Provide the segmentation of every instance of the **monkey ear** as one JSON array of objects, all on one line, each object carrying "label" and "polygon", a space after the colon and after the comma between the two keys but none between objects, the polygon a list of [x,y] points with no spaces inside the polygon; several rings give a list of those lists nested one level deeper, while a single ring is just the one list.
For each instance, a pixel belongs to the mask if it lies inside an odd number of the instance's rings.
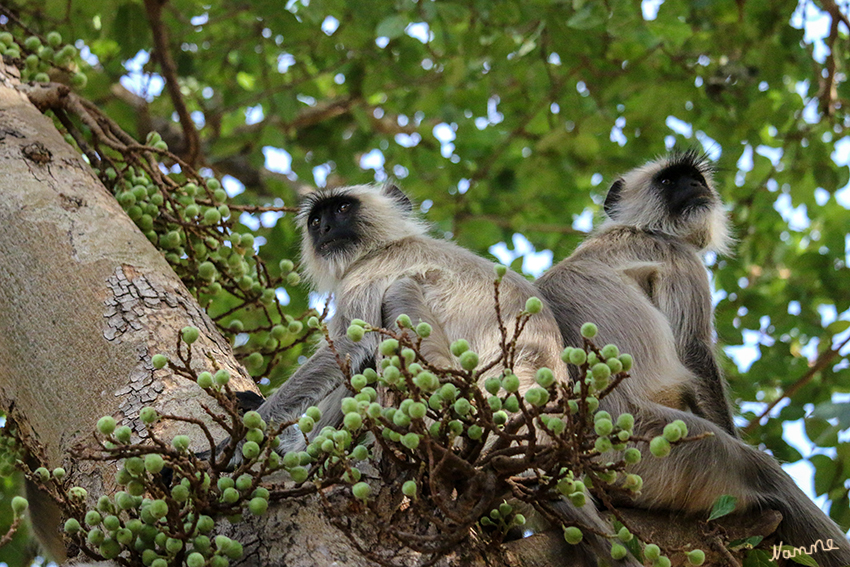
[{"label": "monkey ear", "polygon": [[394,200],[397,206],[404,212],[409,213],[413,211],[413,204],[407,195],[399,189],[397,185],[393,182],[389,181],[382,186],[381,193],[386,196]]},{"label": "monkey ear", "polygon": [[604,211],[609,218],[612,218],[614,208],[619,201],[621,196],[621,191],[625,184],[624,180],[620,178],[612,184],[609,190],[604,203]]}]

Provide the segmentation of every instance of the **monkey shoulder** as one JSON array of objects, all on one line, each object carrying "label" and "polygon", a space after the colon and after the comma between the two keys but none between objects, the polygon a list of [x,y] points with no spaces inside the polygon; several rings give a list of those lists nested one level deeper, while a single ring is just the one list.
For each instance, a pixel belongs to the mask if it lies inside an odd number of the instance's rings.
[{"label": "monkey shoulder", "polygon": [[[372,324],[377,324],[363,314],[379,319],[380,310],[386,311],[386,302],[398,297],[406,298],[405,303],[416,298],[440,312],[467,296],[477,297],[491,294],[494,275],[492,263],[449,241],[422,236],[412,236],[389,243],[378,251],[369,254],[354,262],[339,283],[335,295],[338,306],[350,318],[361,318]],[[523,284],[527,286],[525,294],[531,296],[533,289],[530,283],[520,277],[521,283],[507,284],[507,288],[512,289]]]},{"label": "monkey shoulder", "polygon": [[590,239],[589,243],[597,248],[591,253],[601,259],[606,258],[609,264],[626,269],[636,264],[656,264],[663,267],[657,274],[678,281],[683,278],[692,279],[696,276],[700,280],[706,278],[704,265],[699,249],[693,245],[681,239],[659,231],[646,230],[635,227],[618,227],[609,232],[601,234],[599,238]]},{"label": "monkey shoulder", "polygon": [[613,256],[623,256],[645,260],[666,260],[671,256],[694,254],[692,245],[685,245],[681,240],[662,232],[633,226],[616,225],[605,228],[585,243],[590,247],[596,248],[596,253],[607,252]]},{"label": "monkey shoulder", "polygon": [[538,286],[545,291],[551,288],[562,288],[575,294],[575,288],[583,289],[582,282],[589,278],[597,293],[614,293],[624,285],[637,288],[657,307],[664,309],[667,302],[664,298],[678,289],[690,290],[698,300],[709,293],[707,273],[694,246],[661,232],[646,230],[635,226],[609,225],[588,239],[568,258],[564,260],[540,279]]},{"label": "monkey shoulder", "polygon": [[450,241],[424,236],[411,236],[388,244],[378,252],[368,255],[354,264],[345,278],[355,281],[388,279],[387,285],[398,279],[411,277],[425,285],[441,285],[442,282],[453,281],[460,283],[486,282],[488,286],[494,277],[493,263]]}]

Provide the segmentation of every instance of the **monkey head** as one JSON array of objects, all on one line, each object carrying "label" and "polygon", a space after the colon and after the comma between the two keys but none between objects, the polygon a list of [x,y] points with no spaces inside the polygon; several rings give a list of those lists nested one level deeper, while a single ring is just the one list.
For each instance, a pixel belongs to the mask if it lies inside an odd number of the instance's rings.
[{"label": "monkey head", "polygon": [[302,232],[301,256],[305,274],[317,291],[324,292],[331,291],[350,265],[358,259],[377,249],[383,248],[395,241],[411,236],[426,234],[427,226],[415,217],[410,199],[394,184],[388,183],[383,185],[362,185],[332,188],[323,188],[307,194],[302,201],[298,215],[298,224]]},{"label": "monkey head", "polygon": [[705,155],[692,150],[676,152],[628,172],[612,184],[604,204],[605,213],[611,219],[605,224],[633,226],[644,230],[662,233],[690,243],[702,250],[711,250],[721,253],[727,253],[730,238],[727,219],[722,202],[713,182],[714,166]]}]

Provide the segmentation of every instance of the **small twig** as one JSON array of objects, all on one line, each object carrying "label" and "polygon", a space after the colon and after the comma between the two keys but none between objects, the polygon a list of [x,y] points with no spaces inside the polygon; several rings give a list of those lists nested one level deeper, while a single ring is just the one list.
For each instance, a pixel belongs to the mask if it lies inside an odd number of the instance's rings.
[{"label": "small twig", "polygon": [[741,429],[741,433],[748,433],[752,431],[760,425],[760,421],[770,413],[776,406],[783,399],[792,397],[812,380],[816,374],[825,368],[839,355],[841,350],[848,344],[850,344],[850,336],[841,343],[841,344],[822,353],[806,373],[790,386],[776,399],[767,406],[759,416],[750,421],[750,423]]},{"label": "small twig", "polygon": [[0,539],[0,548],[1,548],[12,540],[17,530],[20,526],[23,520],[23,516],[19,516],[15,518],[6,534]]},{"label": "small twig", "polygon": [[71,121],[64,109],[56,108],[53,111],[56,117],[69,133],[88,159],[92,167],[99,167],[101,162],[100,158],[95,151],[91,148],[78,130]]},{"label": "small twig", "polygon": [[180,121],[186,143],[186,161],[194,165],[198,159],[200,150],[199,136],[194,122],[191,117],[181,94],[178,79],[176,65],[171,55],[167,32],[162,19],[162,8],[165,2],[158,0],[145,0],[145,6],[154,42],[153,56],[158,60],[171,99]]},{"label": "small twig", "polygon": [[250,213],[279,212],[287,212],[296,213],[300,210],[298,207],[290,206],[268,206],[246,205],[241,205],[231,204],[227,206],[232,210],[235,210]]},{"label": "small twig", "polygon": [[710,540],[710,545],[724,557],[730,566],[734,567],[741,567],[740,563],[732,554],[727,548],[720,537],[716,537]]}]

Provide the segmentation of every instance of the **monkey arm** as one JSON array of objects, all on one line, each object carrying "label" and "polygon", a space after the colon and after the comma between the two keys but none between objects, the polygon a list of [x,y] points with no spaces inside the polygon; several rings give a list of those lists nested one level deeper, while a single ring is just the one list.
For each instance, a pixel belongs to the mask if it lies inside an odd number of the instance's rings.
[{"label": "monkey arm", "polygon": [[819,540],[824,543],[831,538],[837,550],[815,552],[814,557],[822,567],[843,567],[850,564],[850,547],[844,534],[803,492],[772,457],[746,444],[712,423],[695,415],[643,400],[640,405],[630,404],[636,419],[636,434],[649,437],[660,434],[665,424],[680,418],[688,425],[689,435],[712,433],[712,437],[675,446],[669,455],[662,459],[652,456],[644,443],[637,444],[645,457],[631,470],[644,478],[642,492],[630,502],[640,508],[676,510],[703,515],[710,511],[717,497],[726,494],[738,497],[738,511],[769,509],[778,510],[784,517],[777,531],[779,539],[792,546],[812,546]]},{"label": "monkey arm", "polygon": [[[382,326],[381,309],[383,288],[379,282],[364,286],[349,296],[359,298],[357,302],[338,300],[336,313],[329,325],[329,332],[334,348],[323,340],[316,352],[300,367],[268,398],[256,410],[266,422],[281,423],[300,418],[308,407],[315,405],[321,410],[322,418],[315,424],[314,431],[319,431],[326,425],[337,426],[342,419],[340,404],[349,391],[344,384],[345,376],[337,360],[348,361],[352,373],[358,373],[368,367],[374,367],[379,337],[376,333],[368,333],[356,344],[348,338],[346,332],[351,320],[357,317],[376,327]],[[290,427],[281,434],[281,443],[277,449],[279,453],[302,450],[306,447],[303,436],[295,427]],[[241,459],[241,454],[237,450],[233,465]]]},{"label": "monkey arm", "polygon": [[[422,288],[413,278],[402,278],[387,285],[379,281],[343,293],[343,299],[338,300],[337,312],[330,324],[330,333],[334,346],[334,350],[324,341],[314,355],[303,365],[257,410],[265,420],[279,423],[299,418],[309,406],[318,405],[323,417],[315,426],[314,431],[320,431],[325,425],[337,426],[343,418],[340,407],[341,400],[350,393],[343,382],[345,378],[337,359],[349,361],[351,373],[358,373],[369,367],[375,367],[377,350],[381,337],[376,333],[366,333],[360,341],[355,343],[347,337],[346,332],[351,320],[358,317],[374,327],[393,328],[398,315],[407,314],[415,324],[423,320],[433,327],[427,345],[445,345],[446,359],[451,360],[445,333],[425,300]],[[293,427],[283,433],[278,451],[283,452],[304,449],[304,437]],[[434,352],[432,348],[424,350],[426,357]],[[432,361],[430,362],[445,363],[442,359]]]},{"label": "monkey arm", "polygon": [[[322,418],[314,429],[319,430],[326,425],[336,425],[341,418],[340,409],[340,401],[345,395],[343,384],[344,376],[334,353],[327,344],[323,343],[313,356],[305,363],[256,410],[267,422],[280,423],[300,418],[308,407],[317,405],[322,412]],[[281,444],[278,451],[282,453],[289,451],[303,449],[304,440],[295,428],[289,427],[281,436]],[[357,350],[345,349],[346,345],[341,341],[333,343],[343,361],[349,354],[354,369],[362,369],[360,365],[368,358],[367,353]]]},{"label": "monkey arm", "polygon": [[[401,314],[409,315],[414,325],[423,320],[433,326],[437,323],[433,312],[426,302],[423,289],[413,277],[404,277],[393,282],[386,291],[382,307],[382,317],[385,326],[395,326],[395,321]],[[438,326],[438,333],[443,330]]]},{"label": "monkey arm", "polygon": [[[336,358],[350,361],[352,372],[356,373],[374,365],[374,357],[378,341],[368,332],[359,343],[354,343],[344,336],[334,341],[334,352],[324,340],[318,350],[270,396],[256,410],[267,423],[282,423],[300,418],[308,407],[315,405],[321,410],[322,418],[313,426],[316,432],[328,425],[337,426],[343,418],[339,404],[349,391],[344,384],[345,377]],[[276,450],[281,454],[291,451],[299,451],[305,448],[304,438],[296,427],[289,427],[280,435],[281,443]],[[241,460],[241,453],[237,450],[230,465],[237,465]],[[228,438],[219,445],[220,450],[228,443]]]},{"label": "monkey arm", "polygon": [[666,277],[659,278],[658,295],[653,301],[669,321],[676,339],[676,346],[681,363],[696,376],[691,386],[696,393],[696,405],[695,412],[717,425],[734,437],[738,437],[734,424],[726,386],[715,352],[713,314],[709,281],[698,257],[686,249],[670,256],[677,261],[671,262]]},{"label": "monkey arm", "polygon": [[[713,346],[697,339],[693,339],[687,343],[683,360],[684,365],[699,379],[695,382],[696,398],[696,403],[701,413],[710,421],[719,426],[734,438],[739,438],[733,419],[731,406],[728,401],[728,395],[722,375],[715,355]],[[721,404],[720,400],[726,402]]]},{"label": "monkey arm", "polygon": [[388,328],[394,327],[396,319],[403,314],[408,315],[415,326],[420,322],[427,322],[431,327],[431,334],[422,346],[422,354],[429,363],[441,366],[450,366],[454,363],[450,350],[450,340],[440,322],[427,302],[422,285],[414,277],[405,277],[394,282],[390,285],[384,297],[383,306],[383,318],[384,326]]},{"label": "monkey arm", "polygon": [[638,285],[650,303],[664,314],[672,329],[681,362],[695,377],[690,386],[694,394],[694,412],[716,424],[734,437],[738,436],[734,423],[724,380],[714,352],[712,314],[710,291],[704,269],[699,259],[689,247],[681,247],[658,237],[646,237],[647,241],[659,245],[659,249],[667,252],[669,259],[665,262],[636,262],[621,266],[619,270]]}]

